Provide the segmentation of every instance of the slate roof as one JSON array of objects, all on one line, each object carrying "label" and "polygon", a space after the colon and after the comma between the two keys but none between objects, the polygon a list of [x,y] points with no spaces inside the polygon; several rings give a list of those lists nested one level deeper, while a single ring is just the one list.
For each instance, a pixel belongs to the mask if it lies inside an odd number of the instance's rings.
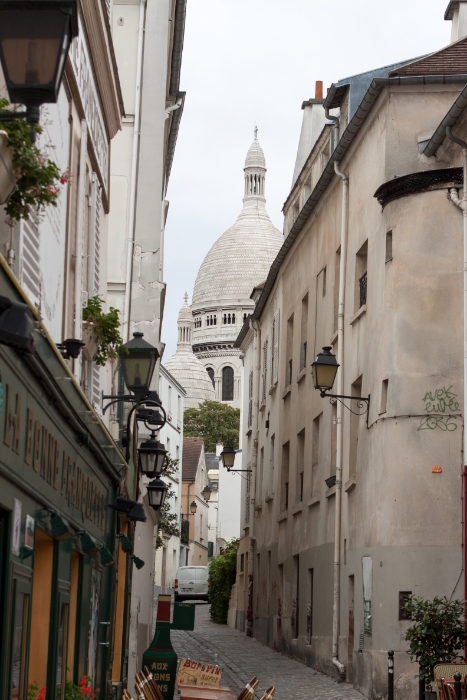
[{"label": "slate roof", "polygon": [[182,473],[182,481],[186,480],[191,481],[195,480],[201,454],[204,444],[204,439],[201,437],[184,437],[183,442]]},{"label": "slate roof", "polygon": [[205,456],[206,465],[207,471],[212,470],[219,470],[220,466],[220,460],[216,453],[206,453]]},{"label": "slate roof", "polygon": [[397,68],[390,73],[390,77],[417,75],[450,75],[465,74],[467,71],[467,36],[452,44],[423,58],[411,62]]}]

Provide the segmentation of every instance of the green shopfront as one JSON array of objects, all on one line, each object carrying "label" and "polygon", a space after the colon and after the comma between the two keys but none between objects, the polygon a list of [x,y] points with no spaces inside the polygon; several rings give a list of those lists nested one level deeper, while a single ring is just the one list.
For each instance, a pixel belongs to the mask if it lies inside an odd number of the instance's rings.
[{"label": "green shopfront", "polygon": [[[117,497],[124,462],[123,457],[82,393],[39,320],[34,335],[36,350],[33,354],[21,354],[11,347],[0,345],[0,700],[26,700],[30,687],[46,688],[46,700],[64,700],[66,682],[78,683],[83,674],[91,677],[93,689],[100,688],[99,699],[110,697],[112,681],[121,677],[124,660],[126,626],[121,619],[115,622],[117,608],[122,619],[126,608],[118,602],[127,596],[118,592],[117,575],[121,557],[118,548],[116,512],[107,508]],[[25,301],[14,280],[2,264],[0,268],[0,295],[18,301]],[[120,585],[126,587],[126,565],[124,561]],[[114,660],[114,648],[120,651]]]}]

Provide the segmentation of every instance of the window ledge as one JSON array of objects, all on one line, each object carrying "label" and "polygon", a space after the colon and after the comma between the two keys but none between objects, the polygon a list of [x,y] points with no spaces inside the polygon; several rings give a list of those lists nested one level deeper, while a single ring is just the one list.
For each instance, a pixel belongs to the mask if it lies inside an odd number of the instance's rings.
[{"label": "window ledge", "polygon": [[365,303],[363,306],[359,308],[357,312],[354,314],[350,320],[350,325],[352,325],[362,316],[366,313],[367,309],[367,305]]},{"label": "window ledge", "polygon": [[268,503],[273,501],[274,495],[273,493],[272,493],[265,497],[265,502]]},{"label": "window ledge", "polygon": [[304,367],[297,376],[297,383],[300,383],[305,377],[307,373],[307,367]]},{"label": "window ledge", "polygon": [[332,346],[338,337],[338,330],[336,329],[330,339],[329,344]]},{"label": "window ledge", "polygon": [[266,407],[266,403],[265,401],[260,405],[259,410],[260,412],[264,411],[264,410]]},{"label": "window ledge", "polygon": [[294,515],[295,515],[302,512],[303,504],[304,503],[300,502],[293,507],[291,512],[293,516]]},{"label": "window ledge", "polygon": [[309,507],[311,507],[315,505],[320,503],[321,498],[320,495],[318,495],[313,497],[308,500],[307,505]]},{"label": "window ledge", "polygon": [[277,520],[278,523],[287,519],[288,517],[288,511],[284,511],[278,515]]},{"label": "window ledge", "polygon": [[245,434],[246,436],[250,436],[252,433],[252,429],[251,427],[249,428],[248,429]]},{"label": "window ledge", "polygon": [[262,503],[259,503],[259,504],[255,506],[255,511],[259,511],[262,510]]},{"label": "window ledge", "polygon": [[271,394],[274,393],[277,387],[277,383],[273,385],[269,388],[269,392],[267,393]]},{"label": "window ledge", "polygon": [[284,399],[290,394],[291,390],[291,384],[289,384],[286,388],[282,396],[282,399]]},{"label": "window ledge", "polygon": [[336,485],[334,485],[326,490],[325,493],[325,497],[328,498],[329,498],[335,495],[336,491]]},{"label": "window ledge", "polygon": [[357,480],[357,474],[353,474],[345,484],[344,488],[345,492],[349,492],[356,486]]}]

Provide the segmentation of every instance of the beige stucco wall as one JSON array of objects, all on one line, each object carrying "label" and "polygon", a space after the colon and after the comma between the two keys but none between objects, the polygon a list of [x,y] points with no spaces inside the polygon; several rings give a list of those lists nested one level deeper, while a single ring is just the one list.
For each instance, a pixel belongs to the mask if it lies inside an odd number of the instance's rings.
[{"label": "beige stucco wall", "polygon": [[[343,411],[343,500],[342,505],[340,631],[339,659],[347,666],[347,677],[369,698],[384,694],[387,681],[387,649],[395,649],[398,697],[415,698],[415,668],[408,663],[404,638],[409,622],[399,620],[399,591],[410,591],[428,598],[438,594],[463,598],[461,467],[462,418],[427,419],[433,403],[427,393],[439,390],[448,398],[443,413],[462,413],[462,213],[447,200],[446,189],[418,193],[393,201],[383,211],[373,195],[377,188],[392,177],[440,166],[419,160],[416,136],[435,128],[459,91],[436,86],[411,90],[396,87],[384,90],[340,167],[349,175],[349,225],[344,333],[344,394],[351,394],[351,384],[362,376],[362,395],[371,394],[368,430],[364,417],[357,418],[351,433],[351,412]],[[258,415],[258,428],[243,436],[244,468],[251,462],[253,439],[258,438],[258,455],[264,450],[262,485],[258,483],[259,462],[253,477],[258,487],[248,528],[243,521],[242,552],[248,545],[248,535],[254,535],[253,636],[326,672],[336,673],[331,663],[335,487],[328,490],[324,480],[335,472],[333,408],[313,387],[310,365],[321,346],[331,344],[337,354],[335,309],[337,252],[340,245],[342,183],[336,176],[305,225],[282,266],[261,316],[260,344],[270,333],[276,307],[281,315],[280,374],[279,385],[267,395],[265,408]],[[359,653],[360,634],[364,631],[362,563],[363,556],[372,558],[371,636],[363,636],[363,653]],[[367,240],[368,287],[366,310],[355,307],[356,254]],[[307,369],[300,373],[301,320],[302,300],[308,292]],[[294,314],[292,383],[287,388],[287,320]],[[305,430],[303,499],[299,496],[297,434]],[[282,446],[289,441],[289,504],[284,507]],[[253,339],[247,337],[241,350],[245,353],[245,387],[254,361]],[[322,413],[318,447],[313,445],[313,421]],[[386,263],[386,232],[392,231],[393,258]],[[387,411],[381,411],[382,380],[388,380]],[[349,609],[354,609],[354,639],[349,653]],[[271,435],[275,435],[275,455],[271,489]],[[244,629],[244,616],[237,614],[237,628]],[[351,467],[353,448],[357,449],[355,471]],[[431,473],[435,464],[443,467],[442,475]],[[312,465],[314,451],[319,455],[316,467]],[[244,397],[243,411],[248,411],[248,396]],[[323,295],[323,268],[326,272],[326,287]],[[459,159],[447,165],[459,166]]]}]

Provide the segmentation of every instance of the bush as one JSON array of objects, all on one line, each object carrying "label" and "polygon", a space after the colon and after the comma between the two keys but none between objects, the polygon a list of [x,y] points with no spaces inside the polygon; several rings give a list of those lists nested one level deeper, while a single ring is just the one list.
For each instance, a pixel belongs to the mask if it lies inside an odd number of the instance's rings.
[{"label": "bush", "polygon": [[222,624],[227,624],[227,619],[232,585],[235,583],[236,575],[237,552],[239,544],[239,540],[235,538],[225,545],[219,556],[211,562],[209,569],[209,597],[211,605],[211,621]]},{"label": "bush", "polygon": [[465,602],[459,600],[449,601],[446,597],[440,598],[436,597],[432,600],[425,600],[421,597],[411,595],[404,607],[409,613],[414,623],[408,630],[405,638],[410,644],[408,652],[412,661],[419,662],[419,672],[418,677],[421,682],[425,682],[428,690],[434,680],[433,673],[433,667],[438,663],[452,663],[461,657],[461,653],[467,635],[464,622]]}]

